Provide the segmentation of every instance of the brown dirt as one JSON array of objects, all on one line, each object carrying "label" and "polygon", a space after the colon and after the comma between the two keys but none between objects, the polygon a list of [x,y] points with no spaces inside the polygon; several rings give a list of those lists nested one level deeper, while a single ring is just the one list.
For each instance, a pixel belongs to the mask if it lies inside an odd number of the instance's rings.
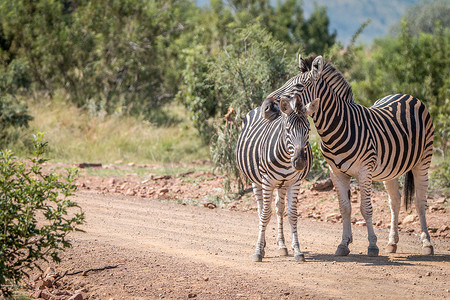
[{"label": "brown dirt", "polygon": [[[148,299],[171,298],[226,299],[374,299],[382,298],[405,299],[433,299],[450,297],[450,236],[447,199],[443,197],[430,198],[428,216],[436,255],[429,257],[422,256],[417,234],[420,228],[417,220],[401,226],[400,240],[397,254],[388,255],[380,251],[380,257],[367,257],[367,234],[358,207],[358,201],[353,203],[354,239],[349,257],[335,257],[333,253],[340,240],[342,230],[335,191],[310,191],[311,183],[305,181],[299,204],[299,235],[301,248],[306,254],[306,263],[297,263],[292,256],[278,257],[275,244],[276,226],[274,216],[268,228],[266,255],[262,263],[252,263],[251,258],[258,234],[256,206],[250,193],[231,203],[219,202],[223,178],[208,172],[162,176],[150,176],[144,180],[135,175],[110,178],[83,176],[79,181],[80,188],[75,199],[85,211],[87,222],[83,228],[87,233],[71,233],[73,247],[61,255],[62,263],[53,267],[60,273],[117,265],[117,268],[63,277],[60,281],[60,290],[76,291],[81,289],[85,299]],[[387,228],[390,216],[385,192],[376,191],[373,198],[374,216],[380,249],[387,244]],[[288,244],[290,241],[290,230],[286,219],[285,232]],[[354,186],[351,197],[357,199],[358,191]],[[152,173],[152,166],[130,166],[134,168],[145,167]],[[408,214],[402,211],[400,221]]]}]

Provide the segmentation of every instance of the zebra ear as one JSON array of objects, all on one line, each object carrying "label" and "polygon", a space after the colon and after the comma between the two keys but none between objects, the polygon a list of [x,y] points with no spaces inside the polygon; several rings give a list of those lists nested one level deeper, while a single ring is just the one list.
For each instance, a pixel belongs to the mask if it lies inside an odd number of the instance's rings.
[{"label": "zebra ear", "polygon": [[279,105],[280,105],[280,110],[285,114],[289,115],[293,110],[291,106],[291,104],[288,98],[281,98]]},{"label": "zebra ear", "polygon": [[314,100],[307,104],[305,110],[307,115],[311,117],[312,115],[313,114],[318,110],[319,106],[319,102],[320,98],[319,98],[314,99]]},{"label": "zebra ear", "polygon": [[312,64],[312,68],[311,73],[314,80],[317,80],[320,76],[322,72],[323,68],[324,61],[322,56],[318,56],[313,60]]}]

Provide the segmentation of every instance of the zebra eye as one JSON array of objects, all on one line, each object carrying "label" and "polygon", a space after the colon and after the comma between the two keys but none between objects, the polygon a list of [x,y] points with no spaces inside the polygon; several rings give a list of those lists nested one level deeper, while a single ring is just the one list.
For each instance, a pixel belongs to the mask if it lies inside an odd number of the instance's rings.
[{"label": "zebra eye", "polygon": [[300,91],[302,91],[304,87],[301,83],[299,83],[295,85],[295,88]]}]

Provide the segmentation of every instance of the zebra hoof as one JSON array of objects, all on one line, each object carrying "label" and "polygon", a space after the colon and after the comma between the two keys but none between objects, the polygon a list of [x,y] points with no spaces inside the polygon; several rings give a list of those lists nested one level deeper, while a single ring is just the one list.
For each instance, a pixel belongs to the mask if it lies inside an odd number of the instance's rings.
[{"label": "zebra hoof", "polygon": [[259,254],[257,254],[255,253],[252,257],[253,262],[262,262],[262,260],[263,256]]},{"label": "zebra hoof", "polygon": [[434,255],[434,249],[432,245],[428,245],[430,246],[424,246],[423,249],[423,254],[426,255]]},{"label": "zebra hoof", "polygon": [[287,248],[279,248],[277,251],[280,256],[288,256],[288,252]]},{"label": "zebra hoof", "polygon": [[379,255],[379,248],[376,246],[371,246],[373,247],[369,247],[368,250],[368,256],[373,257],[375,257]]},{"label": "zebra hoof", "polygon": [[350,248],[349,250],[348,246],[343,245],[339,245],[335,253],[335,256],[347,256],[350,252]]},{"label": "zebra hoof", "polygon": [[299,254],[294,256],[296,261],[299,262],[305,262],[305,258],[303,253],[301,254]]},{"label": "zebra hoof", "polygon": [[385,252],[388,253],[396,253],[397,249],[397,245],[395,244],[390,244],[386,247]]}]

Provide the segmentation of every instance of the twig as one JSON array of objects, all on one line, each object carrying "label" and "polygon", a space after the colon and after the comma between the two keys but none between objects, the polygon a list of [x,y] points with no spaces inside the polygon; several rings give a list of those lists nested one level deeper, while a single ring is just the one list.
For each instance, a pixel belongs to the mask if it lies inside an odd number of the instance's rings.
[{"label": "twig", "polygon": [[83,276],[86,276],[88,272],[93,271],[101,271],[103,270],[116,268],[120,265],[114,265],[112,266],[106,266],[102,268],[93,268],[86,270],[82,270],[74,272],[68,273],[68,271],[65,271],[64,274],[57,277],[55,279],[53,282],[53,284],[54,284],[61,279],[67,275],[75,275],[81,273],[82,273]]}]

